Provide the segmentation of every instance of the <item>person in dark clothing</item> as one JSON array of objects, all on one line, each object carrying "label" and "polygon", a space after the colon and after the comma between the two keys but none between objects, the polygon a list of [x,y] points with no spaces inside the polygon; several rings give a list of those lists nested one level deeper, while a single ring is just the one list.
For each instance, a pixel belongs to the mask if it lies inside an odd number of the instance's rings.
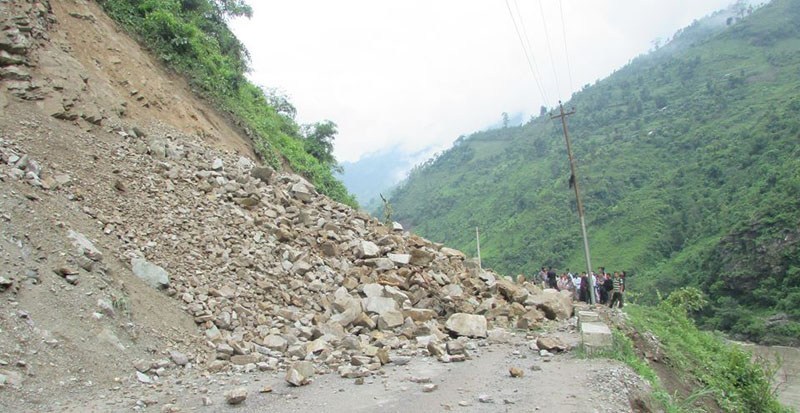
[{"label": "person in dark clothing", "polygon": [[547,288],[552,288],[557,290],[558,288],[558,274],[556,274],[556,270],[551,267],[547,270]]},{"label": "person in dark clothing", "polygon": [[611,278],[607,272],[603,276],[603,281],[600,290],[600,304],[604,304],[608,303],[610,292],[613,288],[613,282]]},{"label": "person in dark clothing", "polygon": [[579,289],[578,296],[579,301],[588,303],[590,299],[589,282],[587,272],[582,272],[580,279],[580,285]]}]

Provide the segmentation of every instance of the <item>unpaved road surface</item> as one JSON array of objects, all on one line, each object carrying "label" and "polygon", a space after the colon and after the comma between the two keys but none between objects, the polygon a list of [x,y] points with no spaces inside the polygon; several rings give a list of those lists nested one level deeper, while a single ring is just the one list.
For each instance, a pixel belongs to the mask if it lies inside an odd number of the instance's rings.
[{"label": "unpaved road surface", "polygon": [[[467,362],[443,363],[431,357],[413,357],[404,365],[387,364],[379,374],[364,379],[363,384],[354,379],[344,379],[333,373],[320,375],[309,385],[294,388],[285,382],[281,373],[222,374],[200,377],[189,374],[151,386],[143,385],[104,394],[78,404],[62,406],[60,411],[86,412],[129,411],[266,412],[443,412],[631,412],[629,394],[637,389],[646,389],[646,384],[626,366],[612,360],[580,358],[573,350],[545,358],[529,347],[530,337],[514,336],[509,343],[489,344],[484,341],[473,341]],[[247,389],[248,397],[241,405],[231,406],[225,402],[225,392],[242,387]],[[554,333],[567,345],[577,345],[577,333],[571,330]],[[513,366],[525,372],[522,377],[511,377],[509,370]],[[437,385],[433,391],[425,392],[425,386]]]}]

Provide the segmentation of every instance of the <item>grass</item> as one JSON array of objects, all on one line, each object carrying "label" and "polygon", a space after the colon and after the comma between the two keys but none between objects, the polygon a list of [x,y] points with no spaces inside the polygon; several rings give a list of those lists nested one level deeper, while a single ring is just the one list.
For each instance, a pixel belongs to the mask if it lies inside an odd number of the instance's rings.
[{"label": "grass", "polygon": [[695,403],[702,397],[711,397],[724,411],[737,412],[792,412],[789,408],[781,405],[776,399],[771,380],[775,365],[767,363],[753,364],[751,354],[738,347],[727,342],[720,336],[699,330],[681,309],[662,303],[655,307],[632,305],[626,306],[625,312],[628,316],[627,327],[633,328],[641,334],[650,333],[657,337],[659,348],[663,353],[661,359],[666,361],[668,367],[676,370],[684,380],[700,384],[698,390],[683,398],[677,394],[669,395],[659,382],[658,377],[646,361],[637,356],[632,341],[619,330],[614,330],[614,344],[612,348],[596,355],[622,361],[653,385],[655,398],[670,412],[685,412],[696,411]]}]

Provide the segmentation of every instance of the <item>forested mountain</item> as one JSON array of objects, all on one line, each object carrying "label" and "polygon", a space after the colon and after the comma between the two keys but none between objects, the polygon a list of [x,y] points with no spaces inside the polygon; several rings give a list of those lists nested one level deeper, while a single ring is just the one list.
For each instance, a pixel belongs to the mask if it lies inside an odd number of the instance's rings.
[{"label": "forested mountain", "polygon": [[[577,110],[568,120],[587,217],[593,266],[629,272],[630,299],[649,301],[680,286],[696,286],[708,294],[710,305],[698,316],[704,327],[729,331],[738,337],[774,343],[797,342],[800,332],[800,106],[800,0],[777,0],[756,10],[727,10],[691,24],[661,49],[637,58],[609,77],[576,93],[564,107]],[[481,251],[484,265],[507,274],[532,274],[542,265],[585,270],[574,192],[568,186],[570,172],[560,123],[543,114],[524,125],[480,132],[457,141],[452,149],[416,168],[391,196],[395,219],[424,236],[475,254],[475,227],[481,228]]]}]

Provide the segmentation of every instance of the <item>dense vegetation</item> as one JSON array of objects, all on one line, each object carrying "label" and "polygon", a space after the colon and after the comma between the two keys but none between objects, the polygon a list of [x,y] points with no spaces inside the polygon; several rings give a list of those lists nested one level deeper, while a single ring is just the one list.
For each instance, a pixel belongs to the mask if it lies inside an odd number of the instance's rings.
[{"label": "dense vegetation", "polygon": [[[686,315],[686,303],[690,309],[697,302],[667,299],[656,306],[626,306],[627,322],[614,331],[614,344],[611,349],[592,355],[617,359],[626,363],[653,386],[652,396],[670,412],[690,412],[705,408],[731,412],[790,412],[777,401],[772,383],[777,361],[764,359],[752,360],[752,355],[738,346],[728,344],[723,337],[700,331]],[[658,355],[658,361],[650,362],[643,355],[647,352]],[[655,363],[662,363],[667,368],[653,369]],[[667,390],[666,386],[681,388]],[[686,292],[680,288],[677,293]]]},{"label": "dense vegetation", "polygon": [[305,176],[323,193],[339,201],[352,205],[357,203],[333,173],[338,165],[332,155],[332,144],[336,131],[336,125],[329,121],[301,126],[295,122],[295,109],[284,96],[260,88],[248,81],[245,75],[249,58],[245,48],[227,27],[226,18],[251,14],[251,8],[242,0],[100,0],[99,2],[108,14],[137,37],[170,67],[185,75],[193,88],[235,119],[251,137],[259,154],[276,169],[281,169],[285,161],[292,170]]},{"label": "dense vegetation", "polygon": [[[696,315],[702,327],[727,331],[739,338],[763,342],[798,344],[800,337],[800,92],[800,0],[777,0],[750,13],[744,8],[717,13],[680,31],[669,44],[635,60],[605,79],[576,93],[566,106],[578,108],[569,123],[587,217],[593,266],[629,272],[630,298],[653,303],[659,291],[664,294],[682,286],[695,286],[708,295],[710,306]],[[521,126],[493,129],[457,139],[452,149],[416,168],[391,197],[396,220],[426,237],[475,253],[475,227],[480,227],[482,262],[500,272],[533,274],[542,264],[584,271],[582,244],[573,192],[568,187],[569,171],[560,124],[542,115]]]}]

